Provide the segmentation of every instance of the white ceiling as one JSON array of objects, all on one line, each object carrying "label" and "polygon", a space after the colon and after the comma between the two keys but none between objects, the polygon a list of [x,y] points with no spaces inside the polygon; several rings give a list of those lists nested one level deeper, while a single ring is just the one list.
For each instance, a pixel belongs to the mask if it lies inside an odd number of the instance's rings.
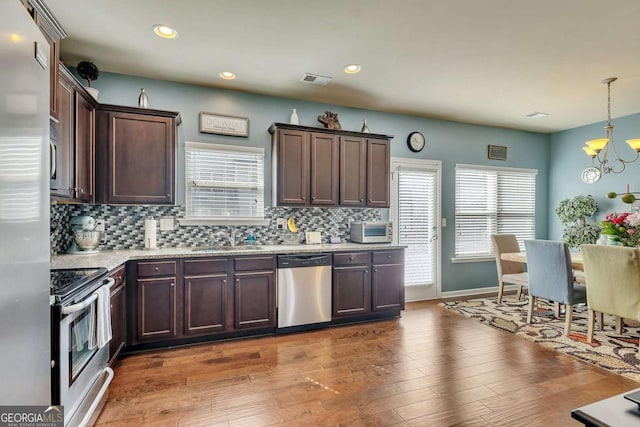
[{"label": "white ceiling", "polygon": [[[606,86],[600,80],[617,75],[619,80],[612,84],[612,117],[640,112],[640,0],[223,0],[45,0],[69,36],[62,44],[62,59],[71,66],[84,59],[94,61],[101,70],[195,84],[370,109],[542,132],[552,132],[606,120]],[[179,38],[164,41],[153,34],[152,25],[162,23],[178,29]],[[299,82],[304,72],[334,77],[328,86],[317,86]],[[342,67],[351,63],[362,64],[362,71],[354,76],[345,74]],[[225,70],[236,72],[238,79],[231,81],[220,80],[218,73]],[[535,111],[550,113],[549,117],[531,119],[524,116]]]}]

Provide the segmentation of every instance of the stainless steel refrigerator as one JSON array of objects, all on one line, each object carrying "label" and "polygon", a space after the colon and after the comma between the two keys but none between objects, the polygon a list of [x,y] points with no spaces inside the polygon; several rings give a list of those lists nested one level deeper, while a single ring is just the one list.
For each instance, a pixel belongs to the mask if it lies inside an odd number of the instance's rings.
[{"label": "stainless steel refrigerator", "polygon": [[50,261],[49,238],[49,68],[49,46],[19,0],[3,0],[0,11],[0,405],[51,405],[49,273]]}]

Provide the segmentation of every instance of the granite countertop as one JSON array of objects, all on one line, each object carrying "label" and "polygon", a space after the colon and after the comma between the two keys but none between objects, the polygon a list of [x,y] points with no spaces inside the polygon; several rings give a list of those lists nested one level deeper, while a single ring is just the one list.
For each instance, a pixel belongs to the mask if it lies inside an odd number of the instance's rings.
[{"label": "granite countertop", "polygon": [[321,244],[307,245],[303,244],[291,245],[257,245],[257,248],[248,246],[238,246],[223,250],[208,250],[204,248],[182,247],[154,249],[105,250],[96,254],[86,255],[78,255],[64,254],[52,256],[51,269],[104,267],[111,270],[130,260],[153,259],[199,257],[275,254],[333,252],[395,249],[406,248],[406,246],[386,243],[382,244],[370,244],[340,243],[338,244]]}]

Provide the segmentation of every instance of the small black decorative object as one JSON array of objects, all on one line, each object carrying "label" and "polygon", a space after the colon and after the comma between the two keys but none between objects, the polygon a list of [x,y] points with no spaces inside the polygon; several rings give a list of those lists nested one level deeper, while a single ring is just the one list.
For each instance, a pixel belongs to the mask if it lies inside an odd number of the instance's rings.
[{"label": "small black decorative object", "polygon": [[414,152],[419,152],[423,150],[425,146],[426,141],[424,135],[419,132],[412,132],[408,135],[407,140],[408,148]]},{"label": "small black decorative object", "polygon": [[91,82],[97,80],[99,76],[100,72],[97,66],[93,63],[89,61],[81,61],[76,68],[79,76],[88,81],[88,86],[91,87]]}]

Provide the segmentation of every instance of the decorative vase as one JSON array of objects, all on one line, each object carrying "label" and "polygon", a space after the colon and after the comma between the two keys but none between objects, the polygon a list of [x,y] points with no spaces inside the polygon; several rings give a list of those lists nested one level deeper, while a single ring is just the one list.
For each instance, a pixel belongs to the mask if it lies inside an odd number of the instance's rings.
[{"label": "decorative vase", "polygon": [[146,93],[144,88],[141,88],[141,92],[140,92],[138,100],[138,104],[140,108],[147,108],[148,106],[148,97]]},{"label": "decorative vase", "polygon": [[618,236],[614,235],[607,235],[607,244],[615,246],[620,245],[619,239]]},{"label": "decorative vase", "polygon": [[99,91],[96,89],[92,87],[85,87],[85,88],[90,95],[96,100],[98,100]]},{"label": "decorative vase", "polygon": [[293,110],[290,117],[290,124],[298,125],[299,123],[299,119],[295,108]]},{"label": "decorative vase", "polygon": [[366,119],[364,119],[363,124],[361,130],[362,133],[369,133],[369,129],[367,124]]}]

